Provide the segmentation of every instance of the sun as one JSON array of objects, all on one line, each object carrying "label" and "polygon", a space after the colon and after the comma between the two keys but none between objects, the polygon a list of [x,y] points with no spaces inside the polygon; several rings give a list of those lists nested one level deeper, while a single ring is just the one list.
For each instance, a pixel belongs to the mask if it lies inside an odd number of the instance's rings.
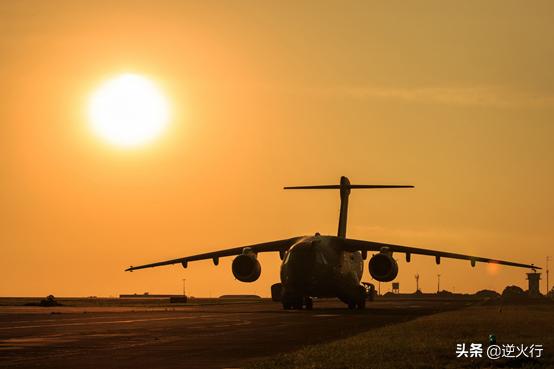
[{"label": "sun", "polygon": [[126,73],[118,76],[103,83],[93,94],[90,99],[88,112],[91,126],[94,133],[113,145],[125,148],[137,147],[149,143],[163,133],[169,124],[170,116],[169,103],[159,88],[150,80],[139,75]]}]

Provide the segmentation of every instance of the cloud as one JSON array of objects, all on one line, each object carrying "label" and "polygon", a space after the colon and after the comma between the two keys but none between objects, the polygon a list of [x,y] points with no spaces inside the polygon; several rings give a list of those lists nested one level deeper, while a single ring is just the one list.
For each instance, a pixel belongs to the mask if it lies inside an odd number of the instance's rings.
[{"label": "cloud", "polygon": [[506,108],[554,108],[554,94],[548,94],[537,92],[510,89],[505,87],[491,86],[451,87],[418,87],[414,88],[402,87],[382,87],[360,86],[308,89],[310,93],[319,94],[323,96],[346,97],[361,99],[374,99],[397,100],[415,103],[452,105],[461,106],[476,106]]}]

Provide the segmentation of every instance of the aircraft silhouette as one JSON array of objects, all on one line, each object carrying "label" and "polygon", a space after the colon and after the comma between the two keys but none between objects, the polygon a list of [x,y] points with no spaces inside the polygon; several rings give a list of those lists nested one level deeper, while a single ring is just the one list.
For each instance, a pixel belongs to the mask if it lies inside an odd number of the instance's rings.
[{"label": "aircraft silhouette", "polygon": [[284,187],[284,189],[340,189],[340,210],[337,236],[321,235],[317,233],[312,236],[302,236],[227,249],[133,267],[126,269],[128,271],[181,263],[185,269],[190,261],[212,259],[215,266],[219,264],[219,257],[236,256],[232,263],[232,272],[235,278],[243,282],[255,282],[261,274],[261,267],[256,255],[261,252],[278,252],[282,261],[280,273],[281,282],[271,286],[272,300],[282,302],[283,309],[311,309],[313,305],[312,297],[336,297],[348,305],[350,309],[365,307],[365,302],[368,296],[368,290],[361,282],[363,271],[363,262],[367,257],[367,252],[378,252],[371,256],[368,265],[369,272],[373,279],[382,282],[389,282],[395,279],[398,273],[398,265],[392,253],[405,253],[406,262],[410,262],[412,254],[429,255],[435,257],[436,264],[440,264],[441,258],[448,258],[469,260],[473,267],[477,262],[494,263],[517,267],[541,269],[532,265],[420,248],[346,238],[346,230],[349,194],[352,189],[413,188],[413,186],[399,185],[352,185],[348,178],[343,176],[339,185],[324,185]]}]

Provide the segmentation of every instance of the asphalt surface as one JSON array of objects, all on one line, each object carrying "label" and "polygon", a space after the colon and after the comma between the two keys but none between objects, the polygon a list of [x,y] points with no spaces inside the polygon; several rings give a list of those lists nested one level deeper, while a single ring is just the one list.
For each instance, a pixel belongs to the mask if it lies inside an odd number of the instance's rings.
[{"label": "asphalt surface", "polygon": [[7,368],[203,368],[230,368],[239,367],[247,360],[293,350],[301,346],[334,340],[385,325],[399,323],[432,313],[463,307],[466,303],[462,301],[413,301],[384,301],[368,303],[368,309],[361,311],[348,311],[341,302],[327,301],[317,301],[312,311],[283,311],[279,304],[268,302],[151,308],[115,307],[98,308],[70,307],[48,308],[0,307],[0,368]]}]

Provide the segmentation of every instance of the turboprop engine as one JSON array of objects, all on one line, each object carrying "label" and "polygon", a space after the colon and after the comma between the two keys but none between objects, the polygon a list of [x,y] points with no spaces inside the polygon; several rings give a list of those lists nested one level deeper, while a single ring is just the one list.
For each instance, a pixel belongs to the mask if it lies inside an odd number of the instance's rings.
[{"label": "turboprop engine", "polygon": [[389,282],[395,279],[398,273],[398,265],[397,263],[389,252],[381,252],[372,256],[369,262],[368,267],[370,274],[375,280],[382,282]]},{"label": "turboprop engine", "polygon": [[232,265],[232,271],[235,278],[242,282],[253,282],[257,280],[260,276],[261,272],[261,265],[257,259],[257,255],[253,252],[249,252],[247,249],[243,254],[239,255],[233,260]]}]

